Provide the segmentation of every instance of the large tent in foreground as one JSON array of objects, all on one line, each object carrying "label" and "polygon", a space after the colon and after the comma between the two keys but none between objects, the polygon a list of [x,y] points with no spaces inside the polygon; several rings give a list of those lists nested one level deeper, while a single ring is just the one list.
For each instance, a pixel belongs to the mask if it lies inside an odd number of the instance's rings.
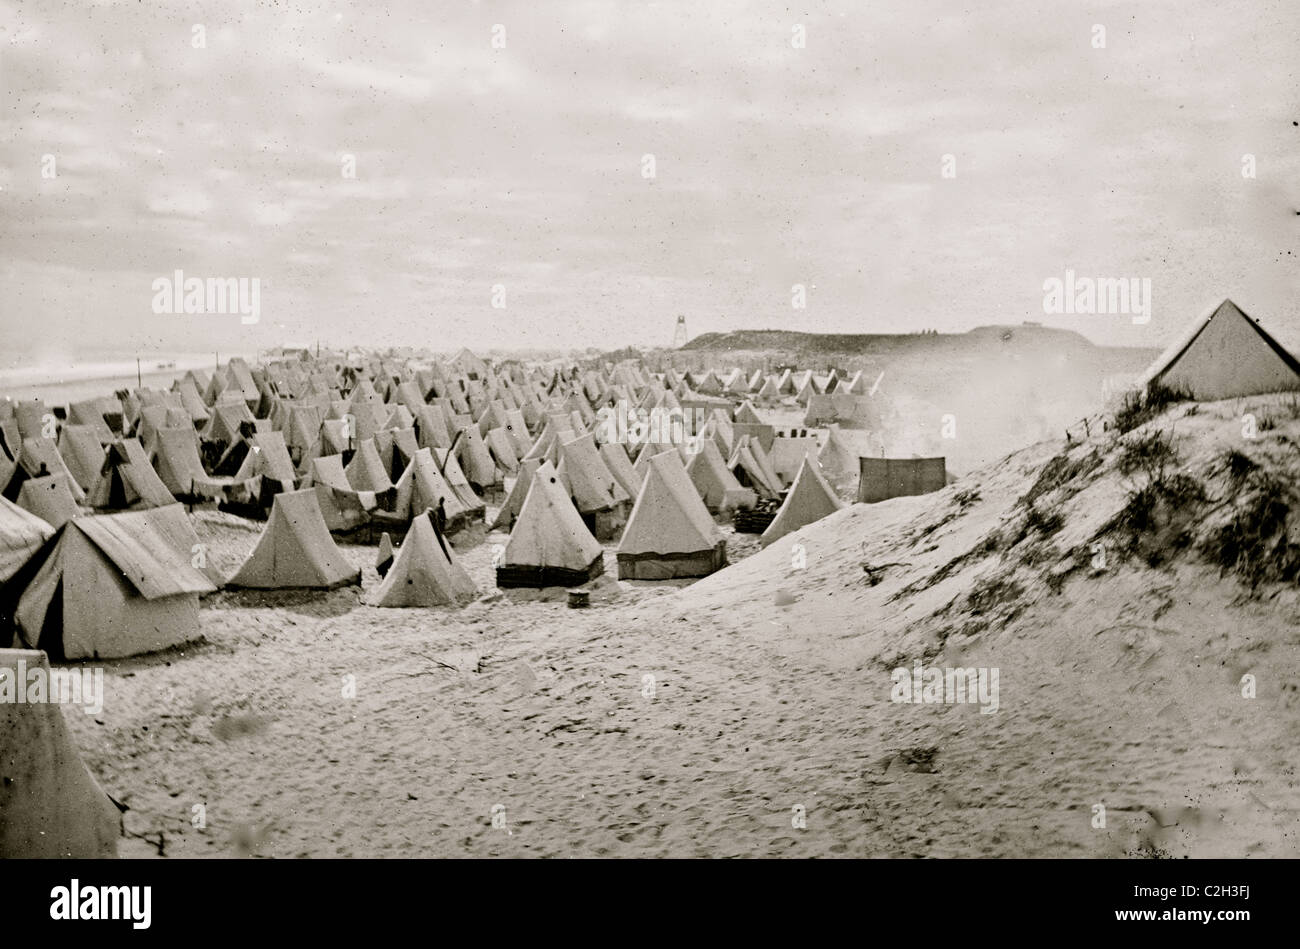
[{"label": "large tent in foreground", "polygon": [[617,551],[619,578],[649,580],[705,576],[727,565],[725,541],[692,483],[676,452],[662,452],[650,458],[645,479]]},{"label": "large tent in foreground", "polygon": [[[48,691],[57,683],[81,684],[80,670],[52,672],[46,654],[38,650],[0,649],[0,859],[59,858],[92,859],[117,857],[117,843],[122,831],[121,813],[82,762],[64,719],[64,712]],[[46,690],[43,700],[30,700],[34,683],[41,682]],[[19,688],[28,700],[18,701]]]},{"label": "large tent in foreground", "polygon": [[1253,319],[1248,316],[1228,298],[1207,313],[1197,317],[1177,340],[1156,359],[1138,381],[1143,388],[1156,381],[1173,390],[1186,393],[1196,400],[1209,401],[1259,394],[1300,389],[1300,363]]},{"label": "large tent in foreground", "polygon": [[253,552],[229,582],[229,586],[261,589],[306,588],[328,589],[360,582],[360,570],[352,567],[335,544],[326,525],[314,489],[304,489],[274,495],[273,507],[267,524]]},{"label": "large tent in foreground", "polygon": [[553,466],[544,462],[537,468],[504,552],[502,563],[497,569],[497,585],[503,587],[535,587],[580,585],[604,573],[603,549],[587,528],[570,499]]},{"label": "large tent in foreground", "polygon": [[472,580],[460,564],[450,544],[440,544],[427,512],[414,518],[394,561],[380,585],[368,600],[371,605],[381,607],[423,607],[459,604],[471,599],[478,593]]},{"label": "large tent in foreground", "polygon": [[14,614],[19,637],[27,645],[47,651],[53,658],[120,658],[169,648],[196,639],[199,634],[198,596],[218,589],[211,579],[194,566],[193,532],[181,506],[176,503],[167,508],[74,518],[64,525],[55,541],[43,552],[44,559],[21,591]]},{"label": "large tent in foreground", "polygon": [[811,456],[805,456],[793,484],[776,516],[761,536],[760,541],[764,547],[784,536],[841,509],[845,506],[822,475],[818,464]]}]

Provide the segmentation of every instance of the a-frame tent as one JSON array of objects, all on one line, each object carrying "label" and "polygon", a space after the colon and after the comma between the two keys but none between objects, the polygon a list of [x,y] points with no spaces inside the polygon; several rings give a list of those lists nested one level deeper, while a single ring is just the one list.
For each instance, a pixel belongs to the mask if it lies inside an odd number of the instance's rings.
[{"label": "a-frame tent", "polygon": [[[208,576],[193,566],[193,552],[158,511],[148,510],[73,518],[64,525],[55,541],[42,552],[43,559],[25,584],[15,608],[15,622],[22,642],[58,658],[119,658],[168,648],[199,637],[198,596],[218,589]],[[173,514],[186,517],[179,505],[172,505]]]},{"label": "a-frame tent", "polygon": [[758,497],[754,491],[741,485],[724,461],[715,442],[709,438],[700,442],[700,449],[689,457],[686,466],[686,472],[708,510],[715,512],[738,508],[753,508]]},{"label": "a-frame tent", "polygon": [[85,491],[89,491],[98,479],[103,463],[105,451],[99,435],[92,426],[67,424],[63,426],[58,438],[58,450],[68,470],[78,485]]},{"label": "a-frame tent", "polygon": [[334,542],[326,525],[314,490],[304,489],[274,495],[272,512],[253,552],[227,584],[232,587],[264,589],[299,588],[328,589],[360,582],[360,570],[352,567]]},{"label": "a-frame tent", "polygon": [[450,544],[440,545],[428,513],[424,512],[414,518],[393,563],[380,585],[368,599],[369,604],[378,607],[423,607],[461,604],[477,595],[477,588],[456,557]]},{"label": "a-frame tent", "polygon": [[88,503],[97,509],[116,510],[139,509],[172,505],[175,500],[155,471],[138,440],[132,437],[113,443],[106,453],[99,479],[88,495]]},{"label": "a-frame tent", "polygon": [[1138,381],[1144,388],[1156,382],[1199,401],[1211,401],[1258,394],[1300,389],[1300,362],[1259,325],[1228,298],[1192,322],[1180,337],[1155,360]]},{"label": "a-frame tent", "polygon": [[824,478],[816,461],[811,456],[805,456],[794,482],[776,516],[761,536],[760,541],[763,547],[784,536],[843,508],[844,504]]}]

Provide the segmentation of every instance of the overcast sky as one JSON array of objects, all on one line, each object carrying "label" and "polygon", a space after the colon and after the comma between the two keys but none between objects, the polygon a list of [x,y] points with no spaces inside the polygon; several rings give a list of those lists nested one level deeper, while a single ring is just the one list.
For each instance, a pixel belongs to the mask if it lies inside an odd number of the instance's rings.
[{"label": "overcast sky", "polygon": [[[666,344],[681,313],[693,334],[744,327],[838,332],[958,331],[983,323],[1041,318],[1117,345],[1159,345],[1202,307],[1228,294],[1293,347],[1300,343],[1300,216],[1300,1],[957,2],[953,0],[857,0],[789,6],[773,0],[561,0],[239,4],[27,2],[0,1],[0,318],[7,364],[21,351],[256,349],[284,341],[480,347]],[[1044,317],[1043,282],[1069,268],[1082,275],[1151,278],[1155,312],[1145,328],[1122,316]],[[246,327],[237,316],[153,314],[151,281],[179,269],[191,276],[261,278],[261,322]],[[808,286],[807,309],[791,308],[794,283]],[[1244,154],[1255,155],[1257,178],[1242,177]],[[505,309],[491,306],[495,284],[505,285]],[[644,154],[655,155],[655,178],[642,177]],[[355,156],[356,178],[343,177],[343,155]],[[1105,49],[1094,48],[1094,23],[1106,27]],[[494,24],[504,27],[505,49],[492,48]],[[954,157],[956,177],[942,177],[943,155]],[[804,25],[806,48],[793,46],[795,24]],[[58,177],[41,176],[52,154]]]}]

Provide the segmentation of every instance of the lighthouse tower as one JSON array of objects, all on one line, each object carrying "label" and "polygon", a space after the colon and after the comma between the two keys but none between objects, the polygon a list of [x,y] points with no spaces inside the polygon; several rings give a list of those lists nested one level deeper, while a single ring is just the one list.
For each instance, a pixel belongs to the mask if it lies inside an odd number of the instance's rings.
[{"label": "lighthouse tower", "polygon": [[678,315],[674,337],[674,348],[680,348],[686,344],[687,340],[687,330],[684,315]]}]

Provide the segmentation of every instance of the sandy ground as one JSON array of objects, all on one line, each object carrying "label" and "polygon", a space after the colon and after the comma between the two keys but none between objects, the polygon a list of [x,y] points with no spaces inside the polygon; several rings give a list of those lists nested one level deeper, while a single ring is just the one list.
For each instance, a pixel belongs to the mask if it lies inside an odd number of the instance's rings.
[{"label": "sandy ground", "polygon": [[[618,582],[612,552],[588,610],[567,610],[564,592],[499,591],[492,585],[492,536],[457,551],[484,596],[464,609],[382,610],[361,605],[356,587],[326,594],[222,592],[203,603],[203,644],[108,665],[103,715],[64,710],[84,755],[106,790],[129,806],[124,856],[212,856],[1080,856],[1300,856],[1300,797],[1296,776],[1300,603],[1294,588],[1248,594],[1237,580],[1188,560],[1158,570],[1130,562],[1068,572],[1056,589],[1032,578],[1069,559],[1123,500],[1124,481],[1103,471],[1074,496],[1053,501],[1066,518],[1051,552],[968,555],[988,532],[1015,516],[1015,502],[1060,443],[1028,448],[936,495],[851,507],[757,552],[754,538],[730,538],[733,567],[698,582]],[[933,664],[1000,669],[1000,708],[892,703],[890,670],[920,657]],[[257,538],[256,528],[222,514],[198,513],[195,523],[223,567],[232,572]],[[1210,452],[1235,431],[1240,406],[1224,405],[1175,422],[1194,452]],[[344,548],[374,588],[373,547]],[[1247,671],[1259,681],[1257,698],[1242,698],[1238,681]],[[191,826],[195,804],[206,806],[206,827]],[[861,564],[889,565],[869,584]],[[348,675],[356,677],[356,698],[342,696]],[[959,505],[958,492],[974,487],[979,498]]]}]

